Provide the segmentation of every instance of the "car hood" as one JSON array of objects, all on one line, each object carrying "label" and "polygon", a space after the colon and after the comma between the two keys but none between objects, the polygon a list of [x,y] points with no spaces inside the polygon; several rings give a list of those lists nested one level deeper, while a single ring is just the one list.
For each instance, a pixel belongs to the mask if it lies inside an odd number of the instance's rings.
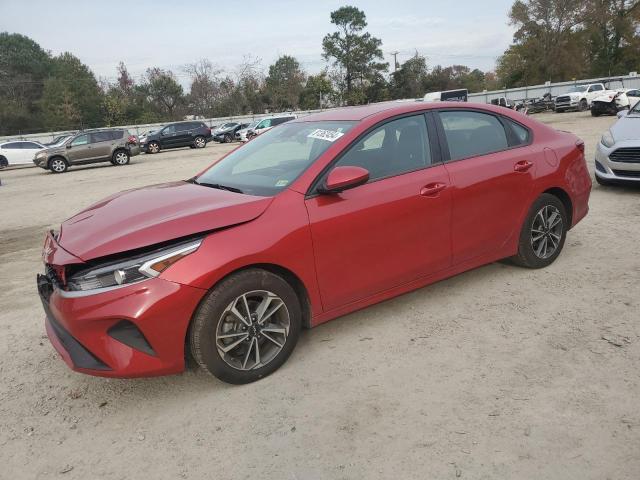
[{"label": "car hood", "polygon": [[54,145],[46,147],[42,150],[39,152],[45,152],[49,155],[53,154],[57,154],[66,152],[66,143],[64,144]]},{"label": "car hood", "polygon": [[65,221],[61,227],[58,242],[62,248],[84,261],[141,248],[250,221],[262,215],[273,198],[245,195],[184,182],[174,182],[121,192],[98,202]]},{"label": "car hood", "polygon": [[610,130],[616,142],[618,141],[631,140],[636,140],[640,141],[640,114],[630,114],[620,119],[612,126]]}]

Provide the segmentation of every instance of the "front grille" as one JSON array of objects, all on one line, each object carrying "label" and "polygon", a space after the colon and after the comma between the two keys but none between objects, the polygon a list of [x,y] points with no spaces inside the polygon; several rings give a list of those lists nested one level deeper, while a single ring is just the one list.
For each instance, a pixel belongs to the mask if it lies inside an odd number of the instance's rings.
[{"label": "front grille", "polygon": [[640,147],[627,147],[625,148],[620,148],[616,150],[610,154],[610,160],[615,162],[630,163],[640,163]]},{"label": "front grille", "polygon": [[569,96],[560,96],[556,98],[556,103],[566,102],[570,102],[571,101],[571,97]]},{"label": "front grille", "polygon": [[639,178],[640,178],[640,171],[636,171],[618,170],[612,170],[615,175],[620,177]]}]

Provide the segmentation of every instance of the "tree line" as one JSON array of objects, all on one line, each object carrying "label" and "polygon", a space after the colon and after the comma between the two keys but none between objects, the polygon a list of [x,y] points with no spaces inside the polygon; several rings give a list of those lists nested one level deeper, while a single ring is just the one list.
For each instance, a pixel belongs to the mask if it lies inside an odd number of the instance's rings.
[{"label": "tree line", "polygon": [[[366,14],[356,7],[345,6],[329,14],[334,31],[323,37],[322,49],[326,67],[319,73],[307,74],[297,59],[284,54],[265,70],[258,58],[245,56],[233,71],[224,71],[206,59],[185,66],[178,72],[151,66],[140,78],[134,78],[121,61],[114,81],[97,79],[90,69],[71,53],[53,56],[30,38],[19,34],[0,33],[0,135],[179,120],[188,115],[208,118],[360,104],[396,99],[422,97],[426,92],[462,88],[474,92],[581,78],[624,74],[640,68],[640,0],[516,0],[509,12],[509,21],[516,29],[512,44],[497,61],[496,72],[485,72],[462,65],[430,66],[424,56],[417,53],[391,69],[381,51],[382,41],[367,32]],[[187,79],[188,90],[184,89],[180,77]]]}]

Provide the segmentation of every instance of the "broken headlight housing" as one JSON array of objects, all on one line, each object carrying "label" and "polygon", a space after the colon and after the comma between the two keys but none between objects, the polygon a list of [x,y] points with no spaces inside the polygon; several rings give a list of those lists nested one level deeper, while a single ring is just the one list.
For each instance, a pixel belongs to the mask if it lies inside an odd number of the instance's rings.
[{"label": "broken headlight housing", "polygon": [[116,261],[82,270],[69,278],[67,285],[69,291],[86,291],[117,287],[131,284],[155,277],[182,258],[197,250],[203,239],[180,244],[157,250],[153,252],[136,256],[129,259]]}]

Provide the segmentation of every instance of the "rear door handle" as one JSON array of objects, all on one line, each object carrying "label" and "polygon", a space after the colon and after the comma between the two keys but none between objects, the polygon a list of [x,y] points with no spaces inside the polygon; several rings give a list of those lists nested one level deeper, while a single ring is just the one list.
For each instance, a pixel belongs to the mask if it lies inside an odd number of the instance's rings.
[{"label": "rear door handle", "polygon": [[517,162],[514,166],[514,170],[517,172],[526,172],[533,166],[532,162],[525,160],[524,160]]},{"label": "rear door handle", "polygon": [[420,195],[429,197],[436,196],[443,190],[448,186],[443,183],[435,182],[437,183],[431,183],[424,186],[420,191]]}]

